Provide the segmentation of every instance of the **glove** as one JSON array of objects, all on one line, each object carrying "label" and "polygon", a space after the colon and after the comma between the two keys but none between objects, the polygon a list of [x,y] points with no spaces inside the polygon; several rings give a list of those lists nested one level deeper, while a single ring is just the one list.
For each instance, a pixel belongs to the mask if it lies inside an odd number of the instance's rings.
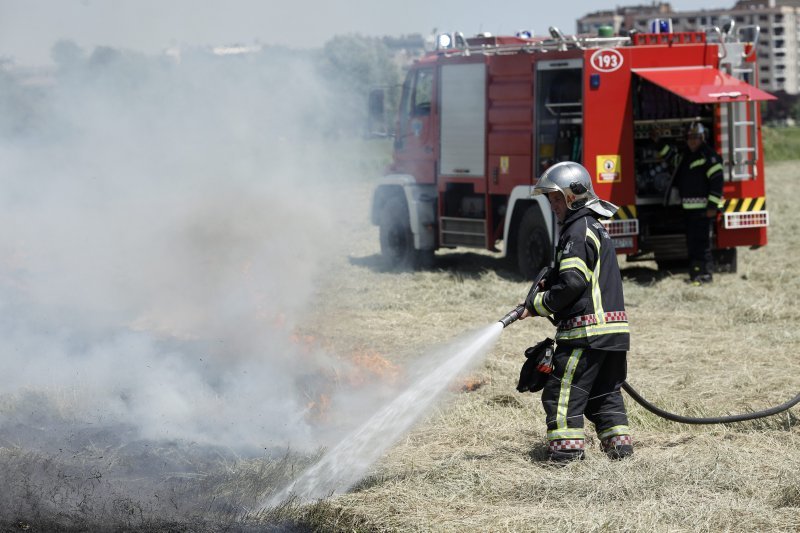
[{"label": "glove", "polygon": [[536,392],[542,389],[553,370],[553,363],[554,343],[553,339],[547,338],[534,346],[529,348],[525,352],[526,360],[522,367],[517,388],[518,392]]}]

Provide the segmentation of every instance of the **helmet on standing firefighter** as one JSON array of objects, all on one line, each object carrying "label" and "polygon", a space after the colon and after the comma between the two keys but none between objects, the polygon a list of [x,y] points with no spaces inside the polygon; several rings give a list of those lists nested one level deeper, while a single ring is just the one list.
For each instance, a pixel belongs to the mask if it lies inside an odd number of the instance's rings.
[{"label": "helmet on standing firefighter", "polygon": [[618,210],[617,206],[609,202],[599,199],[593,190],[591,176],[583,166],[574,162],[566,161],[551,166],[542,174],[533,190],[533,195],[545,194],[552,192],[559,192],[564,196],[567,208],[574,211],[586,207],[603,217],[611,217]]},{"label": "helmet on standing firefighter", "polygon": [[700,122],[694,122],[690,124],[687,130],[687,137],[697,137],[701,138],[705,141],[707,134],[707,130],[705,126]]}]

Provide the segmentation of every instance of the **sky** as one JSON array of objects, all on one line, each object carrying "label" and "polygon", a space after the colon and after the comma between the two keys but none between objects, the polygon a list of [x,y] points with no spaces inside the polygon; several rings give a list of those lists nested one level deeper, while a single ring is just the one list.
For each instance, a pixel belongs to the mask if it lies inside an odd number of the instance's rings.
[{"label": "sky", "polygon": [[[435,30],[448,32],[461,31],[467,35],[484,31],[496,34],[512,34],[519,30],[532,30],[538,35],[546,34],[549,26],[556,26],[567,34],[575,32],[575,20],[589,12],[625,4],[578,0],[543,8],[548,3],[526,0],[500,0],[493,2],[406,0],[391,2],[380,0],[294,1],[274,0],[0,0],[0,57],[13,60],[18,65],[45,65],[51,63],[50,52],[52,45],[60,39],[68,39],[89,50],[97,46],[108,46],[155,54],[174,46],[250,44],[285,45],[294,48],[317,48],[335,35],[356,33],[369,36],[398,35],[413,33],[430,34]],[[675,0],[670,3],[676,11],[731,7],[734,0]]]}]

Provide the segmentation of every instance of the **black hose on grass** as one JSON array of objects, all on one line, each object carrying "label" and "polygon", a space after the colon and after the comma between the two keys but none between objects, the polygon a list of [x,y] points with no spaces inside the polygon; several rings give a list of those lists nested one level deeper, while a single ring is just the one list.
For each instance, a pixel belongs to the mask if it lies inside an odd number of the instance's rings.
[{"label": "black hose on grass", "polygon": [[647,410],[661,417],[671,421],[687,424],[694,424],[698,425],[707,424],[722,424],[746,421],[762,418],[780,413],[789,409],[800,402],[800,394],[798,394],[792,399],[780,405],[767,409],[750,413],[717,417],[688,417],[668,412],[654,405],[643,397],[627,382],[623,382],[622,387],[634,400]]}]

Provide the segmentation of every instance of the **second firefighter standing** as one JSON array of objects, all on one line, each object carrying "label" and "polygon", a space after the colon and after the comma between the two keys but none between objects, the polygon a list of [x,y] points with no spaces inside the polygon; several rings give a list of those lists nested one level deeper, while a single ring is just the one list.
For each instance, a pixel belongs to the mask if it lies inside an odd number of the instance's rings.
[{"label": "second firefighter standing", "polygon": [[713,263],[711,248],[711,231],[718,212],[722,205],[723,167],[719,155],[706,143],[707,131],[702,123],[695,122],[687,129],[686,148],[682,150],[658,140],[657,132],[652,133],[658,147],[659,157],[672,163],[674,170],[674,177],[672,185],[677,188],[681,200],[686,228],[686,240],[689,263],[690,281],[694,284],[710,283],[712,279]]}]

